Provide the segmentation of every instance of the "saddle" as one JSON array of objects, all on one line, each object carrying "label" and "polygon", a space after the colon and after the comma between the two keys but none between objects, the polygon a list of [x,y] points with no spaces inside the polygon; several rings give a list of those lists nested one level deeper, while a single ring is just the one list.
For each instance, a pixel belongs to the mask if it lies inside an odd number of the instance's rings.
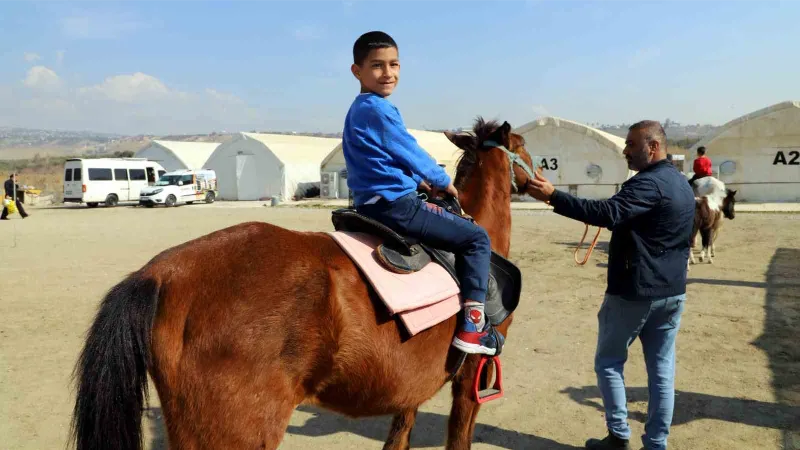
[{"label": "saddle", "polygon": [[[429,264],[439,264],[460,287],[456,269],[456,256],[452,253],[426,245],[411,237],[401,235],[390,228],[349,208],[332,211],[332,221],[336,231],[363,233],[375,236],[383,242],[375,248],[375,257],[385,269],[395,273],[406,274],[418,272]],[[493,251],[491,255],[490,272],[485,309],[486,317],[494,327],[501,324],[518,306],[521,289],[521,271],[510,261]],[[475,221],[463,213],[457,199],[451,197],[444,199],[428,199],[428,201],[454,214],[463,220]]]}]

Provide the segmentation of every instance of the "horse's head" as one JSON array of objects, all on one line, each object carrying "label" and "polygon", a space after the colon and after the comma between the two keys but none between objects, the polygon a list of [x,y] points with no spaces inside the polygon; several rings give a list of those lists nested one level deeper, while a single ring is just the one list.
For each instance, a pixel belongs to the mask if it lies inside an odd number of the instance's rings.
[{"label": "horse's head", "polygon": [[735,197],[737,190],[726,189],[726,195],[722,202],[722,211],[724,216],[729,219],[734,219],[735,215]]},{"label": "horse's head", "polygon": [[484,180],[490,179],[489,175],[494,173],[501,174],[509,174],[508,189],[513,192],[524,192],[529,181],[533,176],[533,166],[532,159],[526,149],[524,137],[511,132],[511,126],[506,122],[486,121],[479,117],[475,123],[472,133],[457,134],[445,131],[447,138],[464,152],[458,162],[454,184],[460,190],[464,189],[467,183],[478,170]]}]

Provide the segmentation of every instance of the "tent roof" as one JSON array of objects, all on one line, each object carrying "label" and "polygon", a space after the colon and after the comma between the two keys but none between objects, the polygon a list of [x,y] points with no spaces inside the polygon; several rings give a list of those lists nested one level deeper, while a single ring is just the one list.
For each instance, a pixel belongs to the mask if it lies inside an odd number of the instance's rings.
[{"label": "tent roof", "polygon": [[285,163],[316,163],[321,160],[336,146],[341,142],[341,139],[335,138],[316,137],[292,135],[272,134],[240,132],[242,138],[258,141],[274,153],[279,160]]},{"label": "tent roof", "polygon": [[[450,166],[460,157],[461,150],[454,144],[441,132],[434,132],[422,130],[408,129],[407,131],[417,140],[418,144],[432,156],[438,163]],[[338,145],[332,150],[327,155],[322,161],[321,166],[325,165],[342,152],[341,140]]]},{"label": "tent roof", "polygon": [[758,110],[732,120],[717,129],[713,132],[706,136],[700,141],[691,147],[690,151],[695,151],[698,147],[706,145],[732,128],[743,123],[753,120],[785,110],[790,109],[800,109],[800,101],[784,101]]},{"label": "tent roof", "polygon": [[221,144],[219,143],[191,142],[155,140],[151,142],[161,147],[172,154],[188,168],[193,169],[198,169],[202,168],[216,148]]},{"label": "tent roof", "polygon": [[587,136],[620,155],[625,147],[625,139],[580,123],[557,117],[549,116],[536,119],[513,130],[514,133],[522,135],[541,127],[554,127]]}]

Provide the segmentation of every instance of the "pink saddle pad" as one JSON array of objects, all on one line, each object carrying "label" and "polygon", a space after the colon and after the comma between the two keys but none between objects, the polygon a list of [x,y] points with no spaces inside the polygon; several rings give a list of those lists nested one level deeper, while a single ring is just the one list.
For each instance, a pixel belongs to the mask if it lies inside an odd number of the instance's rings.
[{"label": "pink saddle pad", "polygon": [[363,272],[392,315],[397,314],[412,336],[455,315],[461,308],[460,290],[448,272],[438,264],[432,263],[425,266],[422,270],[409,274],[397,274],[386,269],[375,259],[375,249],[382,241],[370,234],[337,231],[329,233],[340,246]]}]

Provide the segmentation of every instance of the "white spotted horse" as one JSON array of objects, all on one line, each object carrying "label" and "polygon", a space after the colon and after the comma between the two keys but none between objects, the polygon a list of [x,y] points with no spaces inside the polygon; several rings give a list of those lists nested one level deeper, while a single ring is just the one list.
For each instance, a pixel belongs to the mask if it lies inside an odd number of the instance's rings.
[{"label": "white spotted horse", "polygon": [[[692,250],[696,245],[696,239],[699,231],[702,242],[702,249],[700,253],[700,263],[707,258],[709,263],[713,262],[712,258],[716,255],[714,244],[718,236],[724,217],[731,220],[735,217],[735,200],[736,190],[727,189],[722,181],[712,177],[704,177],[694,182],[693,187],[696,202],[694,223],[692,235]],[[689,261],[692,265],[697,263],[691,250]]]}]

